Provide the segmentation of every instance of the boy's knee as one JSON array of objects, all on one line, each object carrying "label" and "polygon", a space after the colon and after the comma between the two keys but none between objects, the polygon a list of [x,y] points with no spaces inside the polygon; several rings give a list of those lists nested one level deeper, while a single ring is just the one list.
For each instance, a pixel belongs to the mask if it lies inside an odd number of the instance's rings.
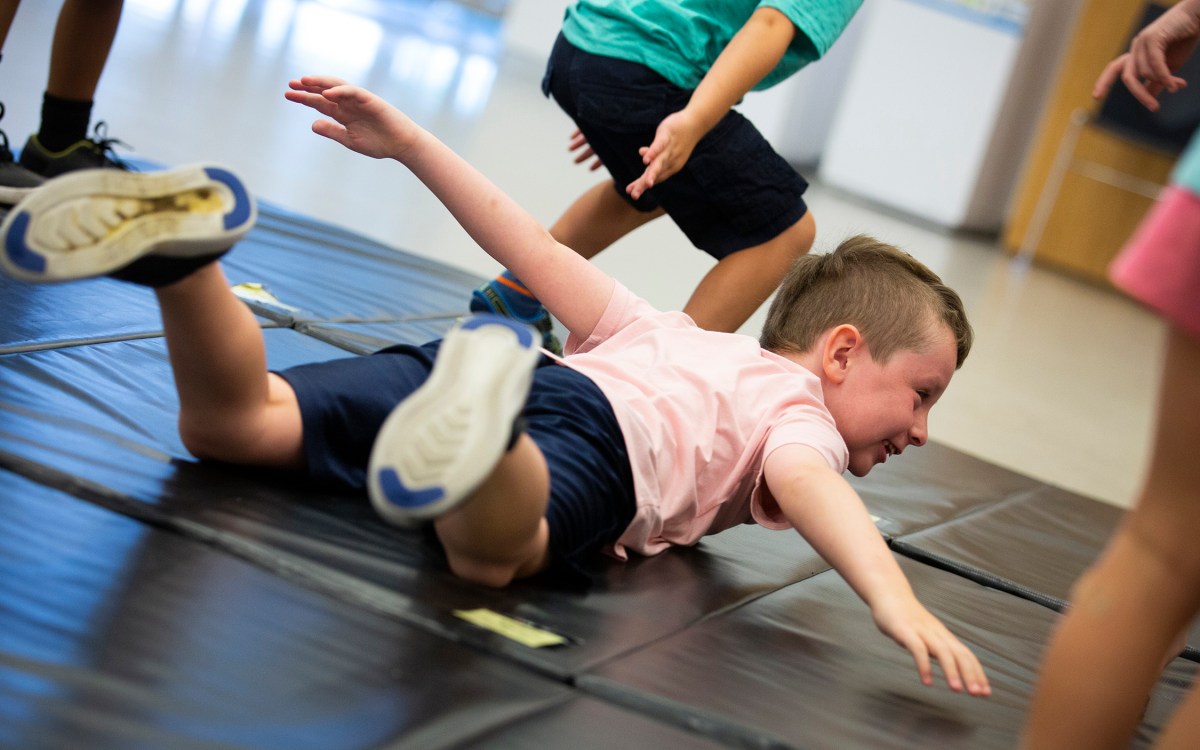
[{"label": "boy's knee", "polygon": [[503,588],[507,586],[514,580],[519,566],[514,564],[479,561],[448,553],[448,561],[451,571],[458,577],[468,581],[492,588]]},{"label": "boy's knee", "polygon": [[233,428],[220,420],[210,417],[190,418],[185,414],[180,414],[178,426],[180,438],[186,450],[198,459],[237,463],[243,452],[243,435],[241,430]]},{"label": "boy's knee", "polygon": [[790,230],[792,240],[789,244],[793,257],[799,257],[808,253],[814,245],[816,234],[816,226],[812,212],[808,211]]}]

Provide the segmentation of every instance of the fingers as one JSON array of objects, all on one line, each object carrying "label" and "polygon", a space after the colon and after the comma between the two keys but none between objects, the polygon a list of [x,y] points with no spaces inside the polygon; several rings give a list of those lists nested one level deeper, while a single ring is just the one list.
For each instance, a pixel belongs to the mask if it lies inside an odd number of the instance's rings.
[{"label": "fingers", "polygon": [[1122,73],[1129,54],[1124,54],[1108,64],[1101,73],[1094,85],[1092,96],[1096,99],[1102,99],[1107,95],[1113,84]]},{"label": "fingers", "polygon": [[578,128],[571,135],[568,150],[572,152],[584,147],[587,147],[588,143],[586,138]]},{"label": "fingers", "polygon": [[968,694],[977,697],[986,697],[991,695],[991,687],[983,668],[975,654],[964,645],[956,640],[954,646],[956,662],[960,679]]},{"label": "fingers", "polygon": [[[645,192],[656,184],[658,177],[658,171],[660,164],[657,162],[652,162],[647,168],[642,175],[632,182],[626,188],[626,192],[635,200],[639,199]],[[641,150],[644,154],[647,149],[644,146]]]},{"label": "fingers", "polygon": [[955,692],[966,692],[973,697],[985,697],[991,695],[991,687],[982,666],[973,652],[940,624],[931,629],[919,628],[902,636],[901,644],[911,653],[921,683],[930,687],[934,681],[932,663],[935,659],[941,668],[948,687]]},{"label": "fingers", "polygon": [[914,661],[921,683],[927,686],[931,686],[933,682],[931,663],[929,653],[922,639],[914,636],[911,643],[904,645],[909,651]]},{"label": "fingers", "polygon": [[940,665],[948,686],[956,692],[961,692],[964,687],[963,681],[960,671],[959,659],[961,655],[956,653],[951,644],[942,642],[935,647],[934,656]]},{"label": "fingers", "polygon": [[333,121],[322,119],[314,122],[311,129],[315,133],[322,136],[344,145],[347,132],[345,127]]},{"label": "fingers", "polygon": [[581,151],[574,159],[574,164],[580,164],[591,159],[592,163],[589,166],[589,171],[595,171],[601,168],[603,164],[592,148],[589,146],[586,138],[578,128],[571,135],[571,140],[568,149],[570,151]]},{"label": "fingers", "polygon": [[1150,111],[1158,111],[1159,103],[1155,97],[1147,88],[1138,74],[1135,65],[1130,64],[1124,67],[1120,78],[1132,95]]},{"label": "fingers", "polygon": [[1174,93],[1187,85],[1185,80],[1173,74],[1167,60],[1167,52],[1161,43],[1138,36],[1134,41],[1129,52],[1121,55],[1108,64],[1101,73],[1093,88],[1092,97],[1099,99],[1107,95],[1113,83],[1119,78],[1134,97],[1150,111],[1155,112],[1160,108],[1159,96],[1165,91]]},{"label": "fingers", "polygon": [[299,79],[294,79],[289,82],[289,87],[296,90],[302,90],[317,93],[338,86],[345,85],[347,82],[339,78],[331,76],[304,76]]},{"label": "fingers", "polygon": [[1166,61],[1166,49],[1164,44],[1148,41],[1142,44],[1135,44],[1134,55],[1137,65],[1137,69],[1144,79],[1162,84],[1174,78],[1173,74]]},{"label": "fingers", "polygon": [[983,668],[975,654],[950,633],[946,632],[944,638],[939,640],[931,649],[933,658],[937,660],[949,687],[956,692],[966,691],[970,695],[977,697],[985,697],[991,695],[991,688]]},{"label": "fingers", "polygon": [[307,106],[328,117],[333,117],[337,109],[337,102],[343,99],[355,89],[341,79],[330,76],[305,76],[299,79],[289,80],[289,90],[284,92],[285,99]]}]

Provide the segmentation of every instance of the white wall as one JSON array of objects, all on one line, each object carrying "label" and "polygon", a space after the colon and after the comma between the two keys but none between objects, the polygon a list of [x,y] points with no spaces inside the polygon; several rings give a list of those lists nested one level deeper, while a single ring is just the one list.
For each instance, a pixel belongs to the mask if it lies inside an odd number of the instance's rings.
[{"label": "white wall", "polygon": [[944,1],[878,0],[871,7],[819,175],[827,182],[952,229],[1000,230],[1055,66],[1065,45],[1078,2],[1043,2],[1032,4],[1024,27],[986,22],[986,14],[960,11],[967,6]]},{"label": "white wall", "polygon": [[571,4],[570,0],[510,0],[504,17],[504,37],[506,46],[509,51],[544,62],[548,57],[561,26],[562,19],[566,8]]}]

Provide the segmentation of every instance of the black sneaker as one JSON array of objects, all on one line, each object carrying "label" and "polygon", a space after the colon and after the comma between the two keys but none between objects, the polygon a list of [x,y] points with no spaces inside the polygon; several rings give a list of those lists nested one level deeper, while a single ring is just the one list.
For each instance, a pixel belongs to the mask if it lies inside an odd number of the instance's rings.
[{"label": "black sneaker", "polygon": [[226,169],[207,165],[192,165],[164,171],[137,173],[105,169],[84,170],[50,179],[9,212],[0,226],[0,270],[17,279],[34,282],[56,282],[106,275],[149,286],[161,286],[178,280],[221,256],[254,225],[257,214],[254,201],[240,180]]},{"label": "black sneaker", "polygon": [[103,120],[95,125],[93,138],[84,138],[59,151],[50,151],[42,145],[36,134],[30,136],[21,152],[20,165],[33,172],[47,178],[53,177],[69,172],[85,169],[103,168],[129,170],[130,166],[117,157],[113,146],[129,147],[117,139],[107,138],[107,126]]},{"label": "black sneaker", "polygon": [[[45,178],[27,169],[16,162],[9,146],[9,141],[4,131],[0,130],[0,205],[14,205],[44,182]],[[4,106],[0,102],[0,120],[4,114]]]}]

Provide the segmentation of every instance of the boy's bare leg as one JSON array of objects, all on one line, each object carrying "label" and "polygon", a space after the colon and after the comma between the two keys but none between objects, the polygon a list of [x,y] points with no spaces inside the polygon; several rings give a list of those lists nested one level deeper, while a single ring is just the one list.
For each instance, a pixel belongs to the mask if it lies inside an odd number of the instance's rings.
[{"label": "boy's bare leg", "polygon": [[776,289],[794,260],[810,250],[815,239],[816,228],[812,213],[808,212],[795,224],[768,242],[732,253],[721,260],[707,273],[689,299],[683,310],[702,328],[715,331],[734,332],[755,312]]},{"label": "boy's bare leg", "polygon": [[[1200,524],[1200,463],[1195,462],[1194,449],[1200,437],[1200,341],[1174,329],[1169,340],[1152,460],[1136,507],[1130,511],[1097,564],[1083,576],[1073,591],[1072,605],[1051,641],[1030,712],[1024,748],[1125,747],[1137,725],[1148,696],[1159,674],[1163,655],[1200,608],[1200,548],[1194,539]],[[1200,700],[1193,691],[1162,734],[1158,747],[1197,747],[1200,739]]]},{"label": "boy's bare leg", "polygon": [[372,504],[385,519],[404,527],[432,519],[453,573],[465,579],[497,588],[543,569],[548,561],[548,529],[544,519],[550,492],[549,470],[543,453],[520,425],[541,357],[536,330],[506,317],[485,313],[465,319],[449,331],[441,343],[434,366],[423,383],[394,407],[377,432],[368,465],[367,485]]},{"label": "boy's bare leg", "polygon": [[47,91],[51,95],[70,100],[89,101],[93,99],[101,75],[107,62],[118,27],[124,0],[65,0],[59,15],[54,34]]},{"label": "boy's bare leg", "polygon": [[503,587],[514,579],[526,577],[543,569],[548,561],[548,528],[544,517],[549,496],[549,474],[545,459],[529,435],[522,435],[511,450],[506,453],[486,480],[464,503],[435,520],[435,529],[446,552],[451,570],[462,578],[493,587]]},{"label": "boy's bare leg", "polygon": [[[816,228],[812,213],[808,212],[795,224],[768,242],[733,253],[720,261],[705,275],[683,309],[701,327],[709,330],[735,332],[763,303],[775,290],[793,261],[810,250],[815,240]],[[590,259],[627,234],[664,214],[661,208],[651,212],[640,212],[616,193],[609,181],[596,185],[575,201],[550,229],[552,236],[584,257]]]},{"label": "boy's bare leg", "polygon": [[594,186],[578,198],[560,217],[549,230],[553,237],[585,258],[590,259],[632,231],[665,214],[661,208],[648,212],[639,211],[622,198],[616,191],[611,181],[604,181]]},{"label": "boy's bare leg", "polygon": [[250,465],[294,467],[300,466],[302,432],[299,411],[289,385],[277,376],[268,376],[262,332],[251,311],[233,294],[219,263],[212,263],[177,282],[156,289],[171,363],[180,402],[179,429],[186,448],[198,457]]}]

